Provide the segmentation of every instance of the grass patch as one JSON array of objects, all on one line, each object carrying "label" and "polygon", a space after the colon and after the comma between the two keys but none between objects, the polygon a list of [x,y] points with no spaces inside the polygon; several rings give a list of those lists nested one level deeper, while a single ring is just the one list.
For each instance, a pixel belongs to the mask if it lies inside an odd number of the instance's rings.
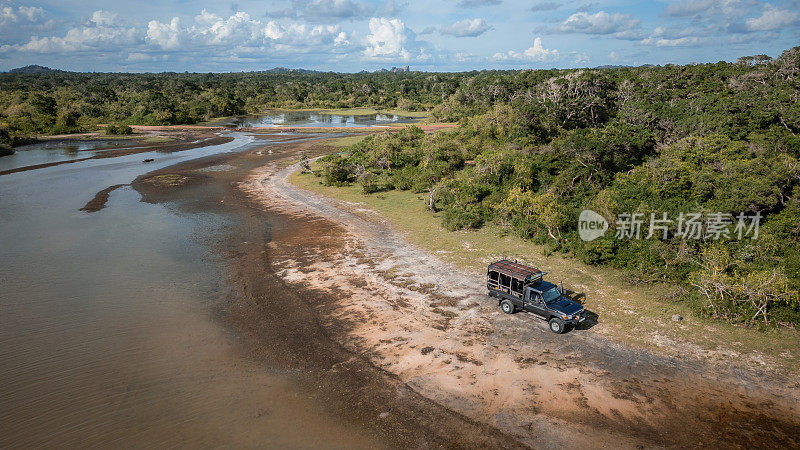
[{"label": "grass patch", "polygon": [[215,117],[208,120],[203,121],[199,121],[191,125],[197,125],[206,126],[220,124],[218,123],[232,121],[240,116],[223,116],[221,117]]},{"label": "grass patch", "polygon": [[325,145],[336,147],[346,147],[357,144],[367,137],[367,135],[356,135],[354,136],[350,136],[335,138],[329,140],[325,140]]},{"label": "grass patch", "polygon": [[[599,315],[599,325],[592,330],[622,342],[653,350],[667,348],[676,357],[686,350],[701,357],[758,361],[761,354],[766,355],[784,369],[794,372],[800,370],[800,332],[788,329],[774,329],[762,332],[696,316],[686,305],[668,300],[672,285],[633,285],[626,281],[623,273],[615,269],[588,265],[560,254],[548,254],[545,248],[509,234],[507,230],[490,224],[478,230],[449,232],[440,226],[440,213],[432,214],[423,203],[424,195],[406,191],[391,191],[364,195],[359,184],[340,187],[324,186],[318,176],[295,172],[288,181],[301,188],[352,204],[351,211],[364,217],[370,216],[355,210],[365,207],[378,213],[390,222],[413,243],[445,260],[473,273],[478,280],[484,278],[487,263],[502,257],[519,260],[538,267],[549,273],[548,279],[553,282],[563,281],[564,287],[586,295],[580,301],[590,310]],[[670,341],[689,345],[676,352]],[[672,322],[671,317],[675,313],[684,317],[683,322]]]},{"label": "grass patch", "polygon": [[189,181],[189,178],[182,175],[176,174],[164,174],[162,175],[157,175],[149,178],[145,180],[145,182],[170,187],[176,187],[181,186],[185,184]]}]

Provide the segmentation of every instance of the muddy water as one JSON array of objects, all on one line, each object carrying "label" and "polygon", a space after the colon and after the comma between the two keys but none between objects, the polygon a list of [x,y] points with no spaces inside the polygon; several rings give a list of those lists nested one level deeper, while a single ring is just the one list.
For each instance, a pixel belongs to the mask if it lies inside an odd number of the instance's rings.
[{"label": "muddy water", "polygon": [[[249,149],[257,144],[250,136],[235,134],[234,142],[171,154],[151,153],[89,161],[0,176],[0,384],[0,447],[58,446],[252,446],[256,445],[362,447],[375,444],[359,429],[320,412],[304,392],[281,369],[247,357],[237,335],[221,324],[216,312],[224,309],[230,294],[211,248],[204,242],[232,225],[225,216],[209,213],[182,213],[165,205],[142,203],[139,194],[126,185],[112,192],[106,208],[92,214],[78,211],[95,193],[111,185],[129,183],[138,175],[197,157]],[[141,164],[144,158],[156,158],[152,164]]]}]

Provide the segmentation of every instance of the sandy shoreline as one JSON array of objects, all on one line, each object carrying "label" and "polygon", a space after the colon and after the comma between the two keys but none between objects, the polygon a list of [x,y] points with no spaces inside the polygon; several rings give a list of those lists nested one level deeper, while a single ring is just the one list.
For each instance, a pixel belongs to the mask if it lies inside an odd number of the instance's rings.
[{"label": "sandy shoreline", "polygon": [[764,389],[766,375],[736,367],[707,366],[704,362],[690,358],[678,360],[619,345],[588,330],[559,336],[548,333],[545,326],[522,315],[504,316],[486,298],[480,274],[466,274],[409,244],[380,219],[366,221],[335,202],[297,189],[287,183],[287,176],[296,168],[269,165],[255,171],[242,187],[267,208],[290,212],[297,220],[333,222],[345,234],[337,249],[321,237],[304,239],[302,250],[273,241],[272,249],[282,270],[276,273],[290,286],[336,297],[336,301],[319,311],[329,331],[348,349],[367,358],[376,366],[393,373],[420,394],[473,419],[490,424],[532,447],[551,447],[567,441],[580,445],[620,447],[696,445],[701,442],[737,446],[780,442],[789,446],[798,446],[798,386],[774,384],[772,389]]}]

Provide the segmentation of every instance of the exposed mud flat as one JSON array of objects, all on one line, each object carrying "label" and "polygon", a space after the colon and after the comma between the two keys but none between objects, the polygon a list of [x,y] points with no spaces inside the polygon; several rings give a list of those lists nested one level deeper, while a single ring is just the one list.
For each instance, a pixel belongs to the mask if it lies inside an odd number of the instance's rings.
[{"label": "exposed mud flat", "polygon": [[555,447],[567,442],[577,445],[618,447],[716,445],[743,447],[775,444],[790,447],[800,446],[800,415],[797,409],[800,386],[768,374],[708,362],[689,357],[678,359],[621,346],[590,330],[578,330],[562,336],[551,334],[544,323],[523,314],[505,317],[484,293],[483,274],[468,274],[411,245],[378,218],[368,221],[351,213],[338,203],[292,187],[285,181],[295,167],[283,168],[274,163],[255,171],[241,187],[268,210],[286,212],[294,223],[305,224],[270,242],[273,270],[291,289],[311,291],[328,300],[314,305],[322,326],[339,344],[396,376],[416,392],[452,410],[506,432],[527,446]]},{"label": "exposed mud flat", "polygon": [[[246,174],[267,162],[293,158],[318,137],[310,136],[305,142],[274,145],[235,155],[219,155],[189,162],[152,172],[135,180],[132,184],[146,202],[179,205],[181,211],[220,214],[231,218],[232,227],[227,235],[215,248],[228,265],[227,283],[234,291],[227,308],[220,311],[220,316],[242,335],[250,359],[267,363],[292,379],[324,417],[333,417],[373,439],[377,446],[406,448],[411,447],[481,447],[504,448],[521,447],[521,443],[498,430],[440,405],[415,391],[392,373],[372,364],[369,358],[344,346],[326,325],[319,311],[329,308],[336,298],[321,292],[286,285],[285,281],[274,274],[278,266],[274,258],[284,259],[270,242],[292,243],[297,233],[303,235],[322,234],[339,249],[343,235],[340,229],[327,221],[301,220],[277,210],[263,208],[238,187]],[[166,183],[162,180],[187,180],[182,183]]]}]

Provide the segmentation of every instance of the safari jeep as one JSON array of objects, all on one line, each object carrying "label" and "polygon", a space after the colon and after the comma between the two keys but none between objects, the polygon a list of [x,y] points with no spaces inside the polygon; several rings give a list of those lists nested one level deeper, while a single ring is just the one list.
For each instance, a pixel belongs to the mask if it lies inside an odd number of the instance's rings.
[{"label": "safari jeep", "polygon": [[545,273],[537,269],[506,260],[501,260],[488,265],[487,278],[487,286],[490,296],[498,299],[498,303],[504,313],[511,314],[519,310],[531,313],[536,316],[548,321],[551,331],[558,334],[563,333],[567,326],[573,326],[585,320],[585,311],[580,304],[564,296],[562,290],[556,285],[543,280]]}]

